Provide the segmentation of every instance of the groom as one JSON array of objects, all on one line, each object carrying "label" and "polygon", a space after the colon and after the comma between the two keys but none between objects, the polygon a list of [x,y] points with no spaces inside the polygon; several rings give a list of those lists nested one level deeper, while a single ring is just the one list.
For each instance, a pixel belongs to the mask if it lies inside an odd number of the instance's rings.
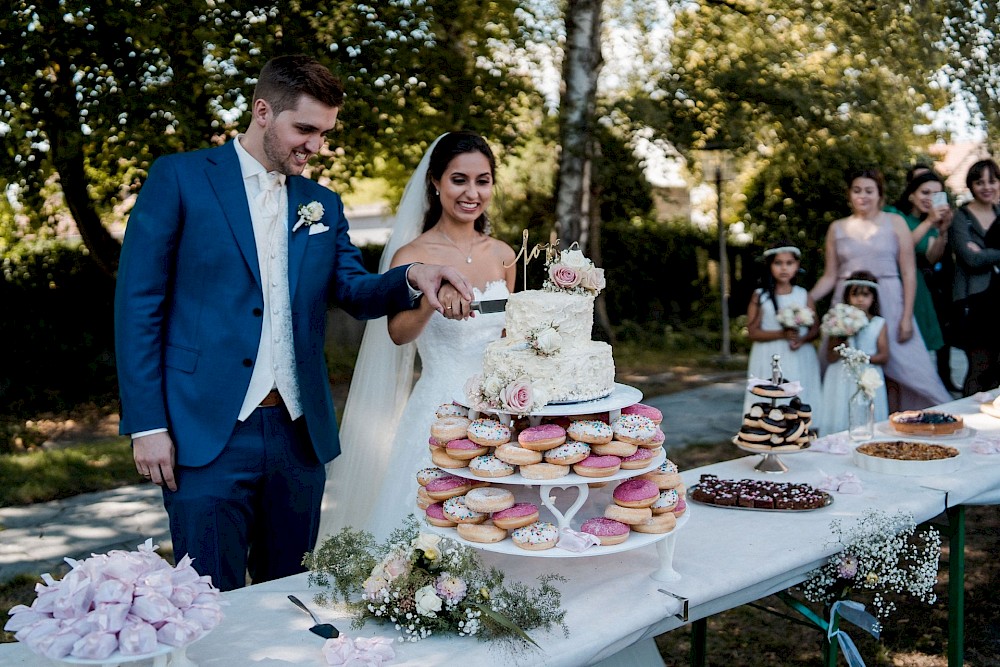
[{"label": "groom", "polygon": [[191,554],[196,569],[225,591],[245,585],[247,570],[255,583],[301,572],[303,554],[315,547],[325,478],[324,465],[340,452],[324,353],[325,320],[328,303],[335,303],[356,317],[370,319],[415,307],[421,296],[444,315],[436,292],[448,283],[470,301],[472,291],[459,273],[447,267],[411,264],[375,276],[364,269],[359,251],[351,243],[340,197],[300,174],[334,127],[343,99],[343,86],[322,64],[305,56],[282,56],[269,61],[262,69],[254,93],[251,122],[245,133],[221,147],[163,157],[154,164],[129,219],[118,273],[115,309],[116,349],[122,408],[121,433],[131,435],[137,470],[162,488],[176,555]]}]

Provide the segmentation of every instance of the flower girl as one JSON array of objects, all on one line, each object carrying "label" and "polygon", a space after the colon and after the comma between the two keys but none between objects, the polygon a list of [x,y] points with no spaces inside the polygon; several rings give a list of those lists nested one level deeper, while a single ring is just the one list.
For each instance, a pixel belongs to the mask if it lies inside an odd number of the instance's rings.
[{"label": "flower girl", "polygon": [[[876,422],[886,420],[888,416],[888,406],[882,367],[888,359],[889,342],[884,319],[880,315],[876,276],[866,271],[855,271],[844,283],[843,303],[838,305],[824,316],[823,331],[829,336],[826,352],[829,364],[823,382],[822,401],[815,413],[817,427],[821,436],[848,429],[848,407],[851,396],[862,387],[873,396]],[[862,361],[859,365],[857,350],[869,356],[870,363],[881,381],[873,380],[870,373],[862,379],[866,364]],[[838,349],[842,344],[847,347]]]},{"label": "flower girl", "polygon": [[[804,404],[814,404],[821,397],[820,372],[816,349],[810,342],[817,337],[818,325],[814,305],[805,288],[793,284],[800,267],[800,249],[789,244],[780,244],[765,250],[763,256],[768,270],[762,287],[755,290],[748,307],[748,332],[752,345],[748,366],[748,378],[771,381],[772,355],[780,355],[780,364],[786,381],[799,381],[803,391],[798,395]],[[748,412],[753,402],[760,399],[748,393],[745,398],[744,413]]]}]

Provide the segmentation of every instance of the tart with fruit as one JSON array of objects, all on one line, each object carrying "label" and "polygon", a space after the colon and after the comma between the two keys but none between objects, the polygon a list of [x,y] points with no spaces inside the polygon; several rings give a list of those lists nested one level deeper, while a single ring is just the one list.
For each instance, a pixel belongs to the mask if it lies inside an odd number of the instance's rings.
[{"label": "tart with fruit", "polygon": [[918,410],[894,412],[889,418],[889,423],[894,430],[900,433],[911,435],[948,435],[956,433],[964,427],[962,416],[936,411]]}]

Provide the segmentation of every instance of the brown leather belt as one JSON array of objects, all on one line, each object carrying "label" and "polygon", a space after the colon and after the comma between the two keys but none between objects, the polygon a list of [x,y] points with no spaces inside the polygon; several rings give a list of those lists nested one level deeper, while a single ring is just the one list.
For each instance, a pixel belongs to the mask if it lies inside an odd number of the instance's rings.
[{"label": "brown leather belt", "polygon": [[281,406],[284,404],[279,392],[277,389],[272,389],[264,398],[260,403],[258,407],[272,407]]}]

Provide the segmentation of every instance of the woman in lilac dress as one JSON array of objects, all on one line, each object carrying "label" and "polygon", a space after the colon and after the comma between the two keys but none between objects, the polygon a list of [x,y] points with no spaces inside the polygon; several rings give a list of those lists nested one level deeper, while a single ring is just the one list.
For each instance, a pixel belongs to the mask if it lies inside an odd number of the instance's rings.
[{"label": "woman in lilac dress", "polygon": [[836,303],[843,292],[843,282],[853,271],[868,270],[878,278],[881,307],[889,337],[889,359],[885,366],[890,411],[925,408],[952,400],[939,377],[917,328],[913,314],[915,291],[915,259],[911,233],[905,221],[898,215],[882,211],[884,187],[881,173],[873,168],[854,173],[849,182],[848,197],[852,214],[831,224],[826,236],[824,272],[809,294],[816,302],[833,292]]}]

